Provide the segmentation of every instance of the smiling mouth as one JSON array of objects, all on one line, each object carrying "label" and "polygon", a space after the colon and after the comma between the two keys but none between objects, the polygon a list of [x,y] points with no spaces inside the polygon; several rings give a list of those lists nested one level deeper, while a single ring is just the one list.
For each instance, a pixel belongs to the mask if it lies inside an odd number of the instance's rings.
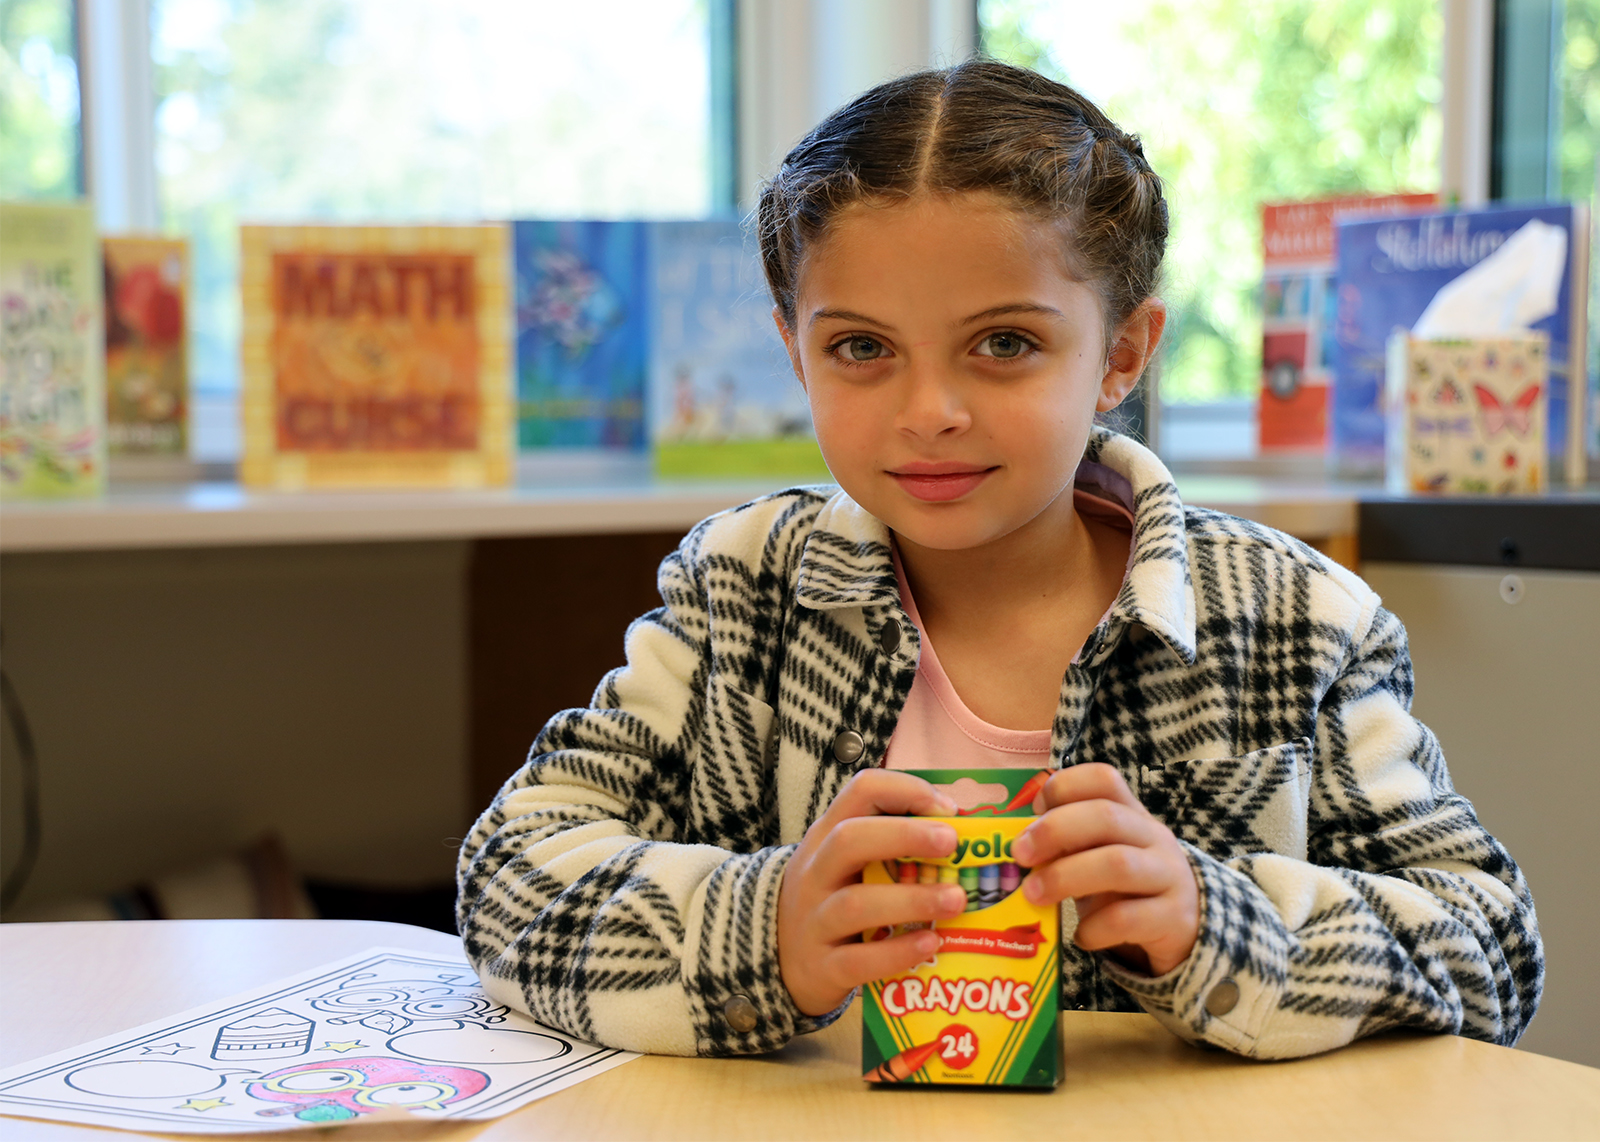
[{"label": "smiling mouth", "polygon": [[943,502],[959,499],[978,487],[997,469],[955,465],[918,465],[888,472],[900,487],[913,497],[926,502]]}]

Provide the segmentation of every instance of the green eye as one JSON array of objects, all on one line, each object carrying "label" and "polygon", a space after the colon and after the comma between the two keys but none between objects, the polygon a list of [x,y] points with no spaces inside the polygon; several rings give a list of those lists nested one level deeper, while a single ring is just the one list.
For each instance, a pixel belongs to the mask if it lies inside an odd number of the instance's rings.
[{"label": "green eye", "polygon": [[1028,348],[1028,342],[1015,333],[997,333],[986,338],[984,344],[987,349],[987,355],[1002,359],[1018,357]]},{"label": "green eye", "polygon": [[874,360],[884,355],[884,346],[872,337],[851,337],[837,345],[837,351],[847,360],[859,362]]}]

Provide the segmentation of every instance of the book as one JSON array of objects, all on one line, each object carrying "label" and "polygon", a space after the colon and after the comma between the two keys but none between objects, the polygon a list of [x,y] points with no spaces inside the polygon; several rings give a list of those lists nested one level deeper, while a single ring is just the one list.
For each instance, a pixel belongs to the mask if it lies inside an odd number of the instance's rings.
[{"label": "book", "polygon": [[1391,340],[1388,382],[1395,418],[1389,434],[1392,470],[1402,474],[1405,488],[1413,492],[1475,495],[1537,493],[1547,487],[1548,334],[1540,332],[1518,337],[1509,336],[1475,340],[1417,338],[1401,332]]},{"label": "book", "polygon": [[655,223],[649,228],[653,286],[649,387],[656,471],[667,476],[828,476],[812,428],[807,402],[775,325],[758,260],[737,221]]},{"label": "book", "polygon": [[93,209],[89,203],[0,202],[0,497],[9,499],[93,496],[105,490],[106,464],[102,267]]},{"label": "book", "polygon": [[186,240],[149,236],[108,236],[103,239],[107,443],[112,456],[184,456],[187,451],[188,375],[186,345],[186,290],[188,251]]},{"label": "book", "polygon": [[1336,266],[1335,221],[1340,217],[1386,215],[1428,210],[1438,204],[1435,194],[1398,194],[1394,195],[1349,195],[1315,200],[1269,203],[1262,205],[1263,277],[1263,341],[1258,413],[1258,446],[1262,453],[1321,453],[1327,446],[1334,291],[1331,284]]},{"label": "book", "polygon": [[507,484],[511,475],[507,228],[501,225],[472,226],[241,226],[243,483],[279,489],[382,487],[478,487]]},{"label": "book", "polygon": [[524,220],[513,223],[515,270],[516,420],[517,446],[524,452],[582,449],[641,454],[647,447],[645,396],[649,363],[650,284],[648,223],[630,221]]},{"label": "book", "polygon": [[[1584,299],[1587,295],[1588,212],[1583,206],[1555,204],[1530,206],[1495,206],[1478,210],[1338,223],[1334,377],[1329,423],[1334,466],[1349,476],[1381,472],[1386,450],[1385,369],[1391,334],[1410,331],[1441,289],[1490,256],[1532,221],[1557,228],[1564,234],[1565,259],[1555,291],[1553,312],[1531,323],[1530,330],[1549,335],[1545,437],[1548,470],[1580,483],[1583,478],[1584,403],[1581,399],[1587,332]],[[1500,331],[1485,328],[1484,336],[1496,336]]]}]

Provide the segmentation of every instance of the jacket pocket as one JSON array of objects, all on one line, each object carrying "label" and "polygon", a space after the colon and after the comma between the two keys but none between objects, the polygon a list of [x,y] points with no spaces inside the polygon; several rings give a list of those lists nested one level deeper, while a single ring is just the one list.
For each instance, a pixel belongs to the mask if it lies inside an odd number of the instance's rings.
[{"label": "jacket pocket", "polygon": [[773,764],[775,712],[767,703],[731,686],[714,673],[707,682],[701,748],[690,777],[692,830],[697,840],[749,853],[771,842],[768,837],[775,834],[777,805]]},{"label": "jacket pocket", "polygon": [[1177,836],[1221,861],[1248,853],[1271,852],[1304,860],[1307,855],[1307,827],[1311,774],[1312,744],[1309,737],[1261,749],[1239,757],[1178,761],[1162,766],[1141,766],[1141,798],[1150,811],[1164,820]]}]

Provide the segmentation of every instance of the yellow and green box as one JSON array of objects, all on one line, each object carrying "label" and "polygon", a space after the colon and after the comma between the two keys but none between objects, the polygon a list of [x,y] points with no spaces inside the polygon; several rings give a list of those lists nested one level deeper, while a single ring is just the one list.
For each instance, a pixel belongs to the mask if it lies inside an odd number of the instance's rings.
[{"label": "yellow and green box", "polygon": [[[915,880],[957,883],[967,889],[970,904],[964,915],[934,924],[943,941],[934,956],[910,971],[869,984],[864,995],[863,1075],[869,1082],[1051,1088],[1061,1079],[1058,1040],[1059,915],[1056,907],[1032,905],[1017,887],[1026,871],[1010,860],[1010,844],[1034,818],[1033,801],[1049,770],[916,770],[914,774],[943,787],[956,800],[959,816],[944,819],[957,830],[956,852],[940,861],[874,863],[863,875],[867,884]],[[899,933],[883,929],[864,934],[868,940]]]}]

